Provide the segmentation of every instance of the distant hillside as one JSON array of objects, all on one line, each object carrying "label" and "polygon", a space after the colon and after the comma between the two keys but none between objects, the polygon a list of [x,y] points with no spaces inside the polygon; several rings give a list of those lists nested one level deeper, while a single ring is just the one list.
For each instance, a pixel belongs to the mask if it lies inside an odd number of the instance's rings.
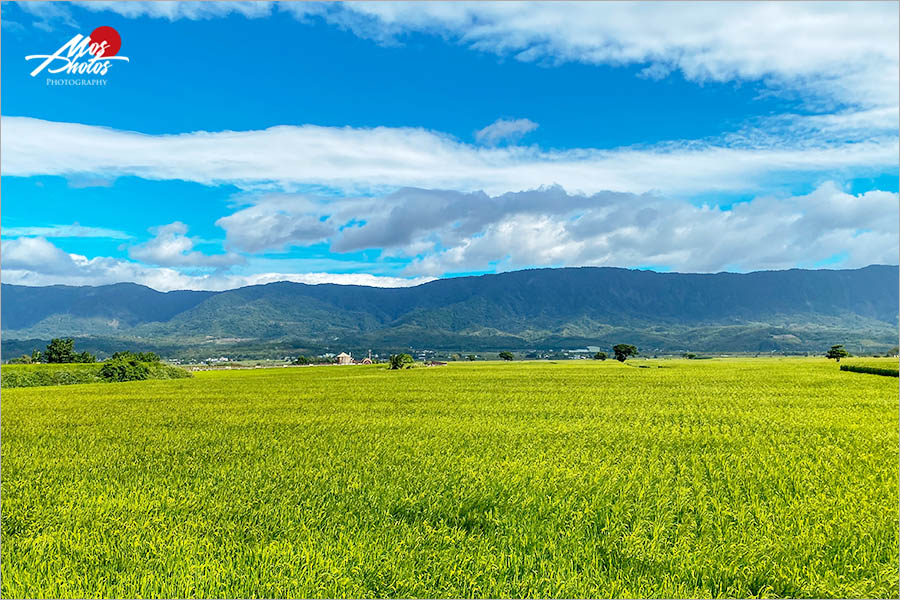
[{"label": "distant hillside", "polygon": [[147,322],[165,321],[197,305],[216,292],[194,291],[176,291],[165,293],[134,283],[119,283],[111,285],[92,287],[88,286],[78,287],[60,285],[36,287],[2,284],[2,310],[0,316],[3,331],[27,329],[50,317],[61,316],[76,318],[89,318],[115,321],[124,328]]},{"label": "distant hillside", "polygon": [[896,345],[898,318],[898,267],[872,266],[854,270],[794,270],[747,273],[683,274],[608,268],[537,269],[491,275],[445,279],[409,288],[378,288],[329,284],[315,285],[282,282],[219,292],[182,291],[163,293],[135,284],[88,287],[51,286],[45,287],[2,285],[2,322],[4,351],[14,340],[45,339],[56,335],[131,340],[173,348],[209,343],[311,348],[342,345],[347,347],[480,349],[513,348],[573,348],[588,345],[605,345],[627,340],[657,351],[794,351],[821,350],[823,344],[843,342],[863,348],[887,348]]}]

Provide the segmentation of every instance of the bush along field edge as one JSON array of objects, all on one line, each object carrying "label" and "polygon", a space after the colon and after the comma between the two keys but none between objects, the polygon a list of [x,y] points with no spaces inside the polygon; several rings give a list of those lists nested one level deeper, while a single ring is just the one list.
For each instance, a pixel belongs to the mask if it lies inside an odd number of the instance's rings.
[{"label": "bush along field edge", "polygon": [[88,352],[75,352],[73,338],[53,338],[44,351],[35,350],[30,354],[10,361],[9,365],[4,365],[0,374],[0,387],[4,388],[64,385],[87,383],[137,381],[149,379],[177,379],[191,377],[189,371],[165,364],[155,352],[116,351],[108,360],[97,362],[96,357]]},{"label": "bush along field edge", "polygon": [[162,380],[187,378],[193,375],[184,369],[161,363],[147,363],[136,361],[111,360],[103,363],[80,364],[3,365],[0,380],[0,388],[32,387],[95,383],[107,383],[153,379]]},{"label": "bush along field edge", "polygon": [[888,368],[859,365],[845,365],[847,364],[839,366],[841,371],[870,374],[893,377],[897,377],[900,376],[900,371],[896,368]]},{"label": "bush along field edge", "polygon": [[187,378],[193,375],[184,369],[160,363],[127,362],[118,360],[111,360],[104,363],[86,364],[42,365],[3,365],[0,387],[5,388],[49,386],[91,383],[107,383],[153,379],[162,380]]}]

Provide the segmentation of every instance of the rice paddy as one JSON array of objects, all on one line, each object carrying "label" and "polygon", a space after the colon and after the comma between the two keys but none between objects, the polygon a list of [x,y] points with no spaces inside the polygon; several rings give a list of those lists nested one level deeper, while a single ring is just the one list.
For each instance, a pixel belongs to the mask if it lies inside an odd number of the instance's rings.
[{"label": "rice paddy", "polygon": [[190,379],[7,389],[2,394],[2,597],[898,597],[898,380],[843,371],[826,359],[701,360],[697,361],[470,363],[393,372],[376,366],[290,368],[200,372]]}]

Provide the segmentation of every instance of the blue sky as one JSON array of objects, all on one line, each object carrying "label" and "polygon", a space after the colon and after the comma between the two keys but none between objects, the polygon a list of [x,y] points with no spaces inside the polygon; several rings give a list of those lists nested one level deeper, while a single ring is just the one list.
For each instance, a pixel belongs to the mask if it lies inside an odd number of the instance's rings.
[{"label": "blue sky", "polygon": [[[228,287],[282,279],[405,286],[437,277],[545,266],[600,265],[692,271],[896,264],[898,251],[897,4],[580,4],[574,5],[454,4],[274,5],[267,3],[2,3],[2,91],[3,282],[29,284],[103,284],[127,279],[160,289]],[[118,30],[127,62],[115,62],[105,76],[29,74],[38,63],[25,55],[51,54],[76,34],[87,35],[101,24]],[[103,85],[50,85],[49,79],[102,79]]]}]

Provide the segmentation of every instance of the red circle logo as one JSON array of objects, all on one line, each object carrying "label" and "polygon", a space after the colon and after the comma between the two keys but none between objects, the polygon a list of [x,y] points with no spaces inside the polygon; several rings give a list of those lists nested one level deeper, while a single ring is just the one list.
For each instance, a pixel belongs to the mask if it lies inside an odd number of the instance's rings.
[{"label": "red circle logo", "polygon": [[119,51],[121,47],[121,38],[119,34],[114,28],[107,26],[100,26],[93,31],[90,35],[90,39],[91,45],[97,44],[98,50],[106,41],[106,46],[103,52],[103,56],[115,56]]}]

